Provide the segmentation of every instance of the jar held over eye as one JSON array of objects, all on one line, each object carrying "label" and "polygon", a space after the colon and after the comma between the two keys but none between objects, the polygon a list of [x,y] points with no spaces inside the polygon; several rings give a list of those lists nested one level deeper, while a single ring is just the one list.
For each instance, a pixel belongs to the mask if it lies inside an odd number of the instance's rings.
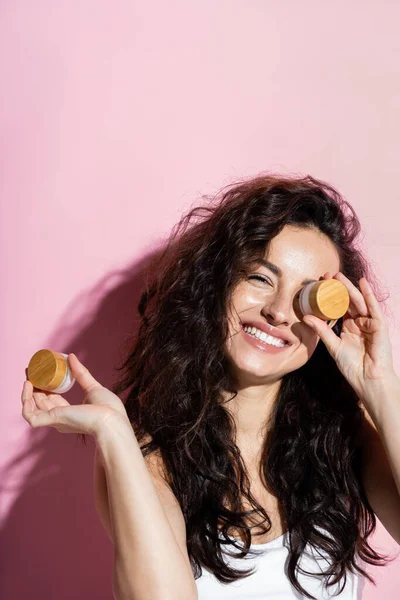
[{"label": "jar held over eye", "polygon": [[347,312],[350,302],[349,294],[344,284],[337,280],[333,279],[325,279],[307,284],[301,291],[298,300],[300,310],[304,316],[308,314],[316,316],[325,321],[336,320],[343,316]]},{"label": "jar held over eye", "polygon": [[27,378],[35,388],[45,391],[62,394],[70,390],[76,381],[71,372],[67,360],[68,355],[66,354],[46,349],[43,349],[36,352],[30,360],[27,370]]}]

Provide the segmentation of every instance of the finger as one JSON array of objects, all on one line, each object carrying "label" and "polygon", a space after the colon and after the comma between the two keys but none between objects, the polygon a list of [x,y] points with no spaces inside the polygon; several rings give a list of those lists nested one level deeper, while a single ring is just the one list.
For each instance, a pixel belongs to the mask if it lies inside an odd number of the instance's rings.
[{"label": "finger", "polygon": [[[38,388],[34,387],[32,383],[28,380],[28,370],[26,367],[25,371],[26,381],[29,381],[30,386],[32,387],[31,396],[32,402],[38,407],[42,410],[48,410],[54,405],[48,401],[47,396],[48,398],[48,393]],[[21,399],[22,401],[22,396]]]},{"label": "finger", "polygon": [[49,392],[39,391],[34,388],[33,396],[37,406],[42,410],[50,410],[56,406],[69,406],[70,404],[60,395],[56,393]]},{"label": "finger", "polygon": [[23,386],[21,396],[21,400],[23,407],[22,413],[25,418],[35,410],[36,410],[36,405],[33,396],[33,385],[29,380],[25,380]]},{"label": "finger", "polygon": [[87,368],[81,363],[75,354],[72,353],[68,355],[68,362],[73,376],[86,394],[96,387],[103,387],[91,374]]},{"label": "finger", "polygon": [[340,338],[335,334],[325,321],[314,316],[310,315],[306,315],[303,319],[304,322],[313,329],[313,330],[321,339],[325,345],[332,356],[336,355],[338,348],[341,342]]},{"label": "finger", "polygon": [[46,395],[47,404],[49,408],[53,408],[55,406],[71,406],[71,405],[64,397],[59,394],[55,393],[48,393],[50,394]]},{"label": "finger", "polygon": [[371,286],[367,279],[363,277],[360,280],[360,286],[362,290],[367,306],[368,314],[372,317],[380,320],[384,320],[384,315],[382,309],[378,300],[375,295]]},{"label": "finger", "polygon": [[[60,406],[69,406],[70,404],[59,394],[44,390],[35,387],[30,383],[32,386],[33,399],[37,407],[43,410],[51,410],[55,405]],[[29,381],[28,376],[28,369],[25,369],[26,381]]]},{"label": "finger", "polygon": [[33,387],[29,380],[25,380],[23,384],[21,395],[21,402],[22,404],[25,400],[28,394],[28,390],[29,386],[33,389]]},{"label": "finger", "polygon": [[362,316],[368,316],[369,313],[365,299],[362,293],[343,273],[339,272],[334,275],[334,278],[340,281],[344,284],[348,291],[350,299],[350,303],[348,311],[351,316],[354,317],[357,315]]},{"label": "finger", "polygon": [[47,410],[52,407],[51,406],[47,399],[47,395],[44,391],[34,387],[33,389],[33,393],[32,395],[35,402],[36,406],[42,410]]},{"label": "finger", "polygon": [[57,421],[58,415],[55,408],[51,411],[44,411],[36,407],[33,392],[33,386],[30,381],[24,381],[21,399],[23,405],[22,414],[26,421],[34,428],[43,426],[54,425]]}]

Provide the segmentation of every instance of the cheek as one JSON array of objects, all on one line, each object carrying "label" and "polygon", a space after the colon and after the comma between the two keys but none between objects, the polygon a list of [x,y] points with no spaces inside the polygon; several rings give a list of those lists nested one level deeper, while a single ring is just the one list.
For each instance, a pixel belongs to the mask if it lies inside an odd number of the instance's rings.
[{"label": "cheek", "polygon": [[301,347],[304,352],[305,362],[311,357],[315,350],[320,340],[319,336],[311,330],[306,330],[302,332],[301,341]]}]

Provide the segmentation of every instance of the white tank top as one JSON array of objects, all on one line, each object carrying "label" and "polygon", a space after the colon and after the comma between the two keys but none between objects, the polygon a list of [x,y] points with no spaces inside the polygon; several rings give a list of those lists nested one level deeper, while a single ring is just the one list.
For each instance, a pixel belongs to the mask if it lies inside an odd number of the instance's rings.
[{"label": "white tank top", "polygon": [[[302,595],[293,587],[284,571],[285,562],[289,552],[289,534],[286,532],[279,537],[264,544],[252,544],[251,549],[262,550],[262,554],[258,556],[252,556],[248,555],[242,559],[229,556],[228,552],[236,554],[240,551],[232,546],[223,545],[222,549],[226,562],[231,566],[243,570],[256,567],[256,571],[248,577],[226,584],[221,583],[211,572],[202,567],[202,575],[196,581],[198,593],[198,600],[298,600],[306,597]],[[363,576],[346,571],[346,584],[341,594],[334,596],[334,592],[339,590],[343,581],[325,590],[323,586],[325,578],[315,577],[301,573],[297,575],[302,586],[319,600],[324,600],[335,598],[342,600],[361,600],[365,581]],[[298,563],[304,570],[313,573],[319,573],[326,569],[329,557],[321,550],[317,551],[308,544]],[[359,560],[357,564],[364,567],[365,563]],[[238,540],[240,547],[245,545]]]}]

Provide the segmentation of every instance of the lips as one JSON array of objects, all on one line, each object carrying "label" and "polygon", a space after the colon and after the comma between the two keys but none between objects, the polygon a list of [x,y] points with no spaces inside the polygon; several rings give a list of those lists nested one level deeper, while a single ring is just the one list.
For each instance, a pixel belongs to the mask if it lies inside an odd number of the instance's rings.
[{"label": "lips", "polygon": [[242,328],[247,327],[255,327],[260,330],[266,333],[266,334],[282,340],[288,345],[292,345],[293,343],[291,340],[289,335],[267,323],[255,321],[254,320],[249,322],[241,322]]}]

